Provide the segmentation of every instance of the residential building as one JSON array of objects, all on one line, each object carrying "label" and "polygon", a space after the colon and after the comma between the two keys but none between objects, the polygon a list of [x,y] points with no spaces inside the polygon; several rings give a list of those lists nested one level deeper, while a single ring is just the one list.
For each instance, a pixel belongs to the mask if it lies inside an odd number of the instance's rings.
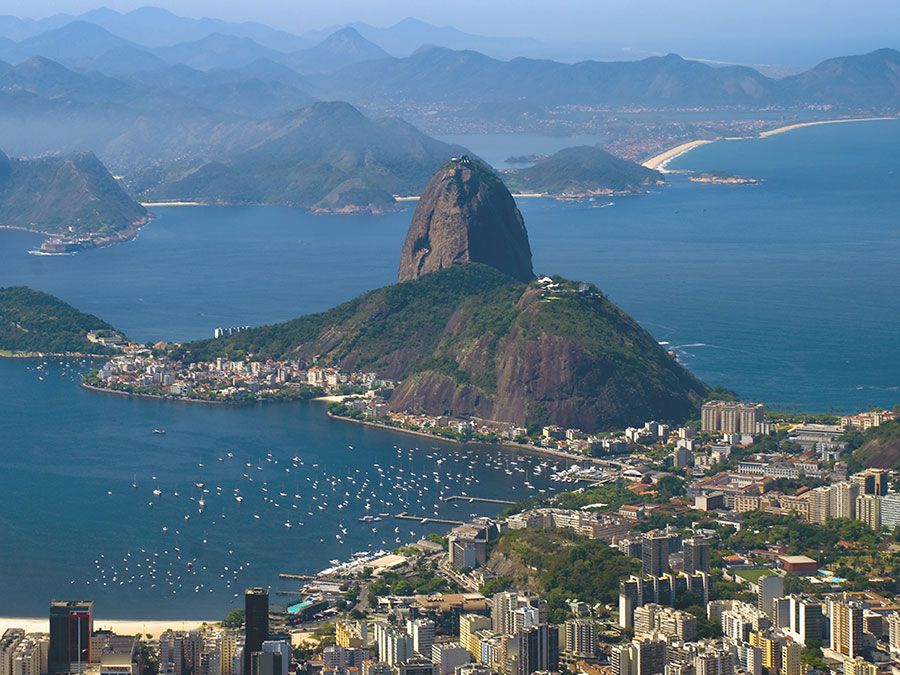
[{"label": "residential building", "polygon": [[843,669],[844,675],[879,675],[879,669],[877,664],[865,660],[860,657],[845,660]]},{"label": "residential building", "polygon": [[683,541],[682,546],[682,550],[684,558],[684,563],[683,567],[684,571],[689,573],[710,571],[710,538],[698,535]]},{"label": "residential building", "polygon": [[863,645],[863,606],[859,601],[851,600],[844,595],[838,598],[830,598],[828,602],[830,619],[830,646],[832,650],[851,659],[860,655]]},{"label": "residential building", "polygon": [[761,576],[757,582],[758,594],[757,608],[764,613],[771,619],[775,620],[774,600],[784,596],[784,581],[782,577],[773,574]]},{"label": "residential building", "polygon": [[881,514],[882,497],[875,494],[862,494],[857,497],[856,506],[856,514],[858,519],[877,532],[881,530],[882,524],[882,512]]},{"label": "residential building", "polygon": [[431,657],[432,649],[435,639],[435,635],[436,629],[435,624],[432,620],[425,618],[420,618],[413,620],[407,620],[407,631],[412,639],[412,644],[414,652],[423,656]]},{"label": "residential building", "polygon": [[598,643],[597,626],[592,619],[568,619],[564,624],[564,639],[562,651],[573,657],[590,659],[596,656]]},{"label": "residential building", "polygon": [[802,660],[802,649],[801,645],[795,642],[789,641],[782,645],[781,652],[781,675],[802,675],[804,667]]},{"label": "residential building", "polygon": [[431,660],[437,667],[438,671],[438,675],[452,675],[458,667],[471,662],[472,656],[469,651],[458,642],[446,642],[432,644],[431,656]]},{"label": "residential building", "polygon": [[479,632],[491,629],[492,623],[491,618],[482,615],[469,613],[461,615],[459,621],[459,630],[460,642],[464,648],[466,648],[475,660],[480,660],[481,656],[481,642],[478,636]]},{"label": "residential building", "polygon": [[701,429],[705,432],[719,432],[731,434],[749,434],[766,433],[764,416],[765,408],[762,403],[745,403],[715,400],[704,403],[701,409]]}]

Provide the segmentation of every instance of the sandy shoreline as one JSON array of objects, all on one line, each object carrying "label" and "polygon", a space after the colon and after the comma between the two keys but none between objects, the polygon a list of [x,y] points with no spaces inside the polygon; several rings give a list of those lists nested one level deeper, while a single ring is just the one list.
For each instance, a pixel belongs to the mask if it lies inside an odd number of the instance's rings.
[{"label": "sandy shoreline", "polygon": [[896,120],[900,118],[895,116],[851,118],[814,121],[795,123],[760,132],[756,136],[738,137],[726,137],[709,140],[697,140],[686,142],[653,156],[642,162],[642,166],[665,173],[667,164],[676,158],[700,146],[723,140],[742,140],[761,139],[789,132],[801,128],[824,125],[845,123]]},{"label": "sandy shoreline", "polygon": [[697,147],[714,142],[713,140],[695,140],[681,144],[654,156],[642,163],[645,168],[656,170],[665,173],[667,164],[674,159],[690,151]]},{"label": "sandy shoreline", "polygon": [[[177,630],[189,630],[196,629],[205,623],[209,624],[217,623],[217,620],[189,620],[182,619],[160,620],[107,620],[94,618],[94,630],[109,629],[120,635],[149,634],[155,638],[168,629]],[[8,617],[0,617],[0,635],[8,628],[23,628],[27,632],[49,632],[49,622],[47,617],[26,617],[22,618]]]},{"label": "sandy shoreline", "polygon": [[175,200],[171,201],[156,201],[140,202],[141,205],[145,207],[156,207],[179,206],[207,206],[207,202],[180,200]]},{"label": "sandy shoreline", "polygon": [[891,116],[885,116],[881,117],[853,118],[842,119],[824,120],[798,123],[787,125],[770,130],[758,133],[758,138],[764,138],[788,132],[797,129],[806,127],[835,124],[857,122],[881,121],[888,120],[896,120],[900,118]]}]

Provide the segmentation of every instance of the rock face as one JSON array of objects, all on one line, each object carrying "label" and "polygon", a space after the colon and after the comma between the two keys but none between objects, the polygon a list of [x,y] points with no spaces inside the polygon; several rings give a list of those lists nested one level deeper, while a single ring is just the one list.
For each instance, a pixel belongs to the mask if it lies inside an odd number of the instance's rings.
[{"label": "rock face", "polygon": [[455,265],[471,263],[484,263],[518,280],[526,283],[534,278],[530,246],[522,217],[511,195],[499,177],[487,166],[480,161],[463,156],[447,163],[430,179],[419,201],[402,250],[398,281],[407,281]]}]

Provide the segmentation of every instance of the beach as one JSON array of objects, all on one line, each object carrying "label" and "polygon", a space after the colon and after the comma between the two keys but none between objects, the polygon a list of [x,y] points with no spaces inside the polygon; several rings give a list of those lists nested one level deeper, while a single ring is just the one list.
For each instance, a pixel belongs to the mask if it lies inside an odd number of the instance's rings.
[{"label": "beach", "polygon": [[[94,630],[108,629],[120,635],[150,635],[155,638],[168,629],[185,631],[199,628],[203,624],[218,623],[214,620],[183,620],[179,619],[165,620],[104,620],[94,617]],[[47,617],[33,618],[20,618],[0,617],[0,635],[9,628],[21,628],[28,632],[44,633],[49,632],[49,621]]]},{"label": "beach", "polygon": [[881,117],[853,118],[815,121],[791,124],[776,128],[771,130],[760,132],[758,138],[764,138],[788,132],[797,129],[807,127],[843,123],[894,120],[898,119],[897,117],[889,116]]},{"label": "beach", "polygon": [[754,138],[766,138],[806,127],[844,123],[897,120],[897,116],[884,116],[880,117],[851,118],[814,121],[795,123],[760,132],[757,136],[741,137],[728,137],[709,140],[694,140],[683,143],[651,157],[643,162],[642,166],[665,173],[667,164],[674,159],[700,146],[722,140],[748,140]]},{"label": "beach", "polygon": [[672,148],[650,158],[641,164],[642,166],[665,173],[667,164],[672,160],[679,156],[688,152],[699,146],[714,142],[713,140],[693,140],[679,145]]}]

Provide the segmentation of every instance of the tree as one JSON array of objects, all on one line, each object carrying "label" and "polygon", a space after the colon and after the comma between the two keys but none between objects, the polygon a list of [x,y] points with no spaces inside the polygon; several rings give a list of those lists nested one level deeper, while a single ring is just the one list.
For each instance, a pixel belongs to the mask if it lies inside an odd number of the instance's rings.
[{"label": "tree", "polygon": [[245,617],[245,613],[244,609],[235,609],[228,613],[228,614],[222,622],[222,626],[228,628],[240,628],[244,623]]}]

